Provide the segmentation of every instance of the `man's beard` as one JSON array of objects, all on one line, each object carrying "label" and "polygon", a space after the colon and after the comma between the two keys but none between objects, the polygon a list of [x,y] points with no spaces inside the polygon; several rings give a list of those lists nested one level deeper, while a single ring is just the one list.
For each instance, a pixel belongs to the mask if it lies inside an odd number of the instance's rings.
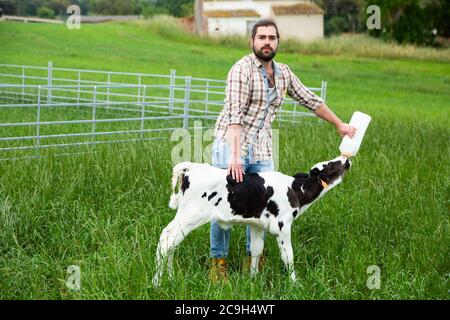
[{"label": "man's beard", "polygon": [[270,49],[268,53],[267,54],[263,51],[265,47],[264,47],[260,50],[256,50],[254,46],[253,47],[253,51],[254,53],[259,59],[264,61],[267,62],[271,61],[275,56],[277,52],[277,50],[273,50],[272,48],[268,48]]}]

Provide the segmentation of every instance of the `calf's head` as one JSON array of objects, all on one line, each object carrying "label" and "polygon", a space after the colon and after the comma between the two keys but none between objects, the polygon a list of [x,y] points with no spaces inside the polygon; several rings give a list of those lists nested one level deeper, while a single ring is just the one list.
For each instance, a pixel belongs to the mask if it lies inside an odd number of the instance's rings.
[{"label": "calf's head", "polygon": [[344,156],[340,156],[335,159],[318,163],[311,168],[310,173],[310,177],[317,177],[322,184],[325,188],[330,189],[339,184],[342,180],[346,172],[350,169],[351,165],[350,159]]}]

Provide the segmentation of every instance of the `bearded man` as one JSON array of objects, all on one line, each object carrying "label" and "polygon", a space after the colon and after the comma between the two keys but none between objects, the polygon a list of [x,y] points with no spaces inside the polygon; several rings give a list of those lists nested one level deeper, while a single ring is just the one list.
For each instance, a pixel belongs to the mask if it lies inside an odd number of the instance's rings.
[{"label": "bearded man", "polygon": [[[218,118],[215,127],[215,138],[212,150],[212,165],[219,168],[226,169],[236,182],[242,182],[244,173],[274,171],[272,156],[272,137],[271,126],[278,108],[282,105],[286,93],[300,104],[313,111],[315,115],[334,125],[338,133],[342,136],[346,135],[353,137],[355,128],[341,121],[325,104],[321,98],[305,87],[287,65],[273,61],[278,49],[280,36],[276,25],[272,20],[264,19],[257,22],[253,27],[250,42],[253,52],[235,63],[229,72],[227,78],[225,105]],[[216,221],[212,221],[210,229],[210,242],[211,246],[210,255],[212,259],[210,274],[210,281],[227,280],[227,259],[231,229],[225,230]],[[250,261],[250,248],[251,238],[250,229],[247,225],[246,234],[246,240],[247,261]]]}]

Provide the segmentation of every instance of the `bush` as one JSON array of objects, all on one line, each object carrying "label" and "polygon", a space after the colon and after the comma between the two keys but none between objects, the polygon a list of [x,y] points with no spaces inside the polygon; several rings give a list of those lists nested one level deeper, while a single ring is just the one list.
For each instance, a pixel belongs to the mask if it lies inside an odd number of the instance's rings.
[{"label": "bush", "polygon": [[348,20],[341,16],[334,16],[329,20],[325,23],[325,27],[324,29],[325,35],[338,35],[342,33],[343,32],[348,32],[350,27],[348,21]]},{"label": "bush", "polygon": [[131,15],[136,14],[139,10],[138,4],[136,0],[93,0],[90,2],[92,11],[100,15]]},{"label": "bush", "polygon": [[157,0],[156,5],[167,9],[169,14],[175,16],[175,17],[192,16],[194,13],[194,0]]},{"label": "bush", "polygon": [[158,15],[166,15],[168,14],[168,10],[164,8],[155,6],[156,5],[146,5],[148,6],[143,6],[141,12],[142,16],[146,19],[151,18]]},{"label": "bush", "polygon": [[42,18],[53,19],[55,16],[54,10],[50,8],[46,7],[40,7],[42,8],[38,8],[37,13],[38,17]]}]

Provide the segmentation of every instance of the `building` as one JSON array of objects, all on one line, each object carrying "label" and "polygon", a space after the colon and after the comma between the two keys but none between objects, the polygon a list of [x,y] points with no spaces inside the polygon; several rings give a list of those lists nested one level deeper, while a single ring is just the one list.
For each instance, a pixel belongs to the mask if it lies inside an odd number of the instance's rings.
[{"label": "building", "polygon": [[199,34],[207,34],[212,36],[219,35],[236,35],[249,36],[253,26],[259,19],[266,18],[271,18],[277,23],[280,35],[282,39],[291,38],[303,41],[311,41],[317,39],[323,38],[324,33],[323,10],[315,4],[309,1],[291,0],[252,0],[245,0],[241,1],[231,0],[196,0],[196,29]]}]

